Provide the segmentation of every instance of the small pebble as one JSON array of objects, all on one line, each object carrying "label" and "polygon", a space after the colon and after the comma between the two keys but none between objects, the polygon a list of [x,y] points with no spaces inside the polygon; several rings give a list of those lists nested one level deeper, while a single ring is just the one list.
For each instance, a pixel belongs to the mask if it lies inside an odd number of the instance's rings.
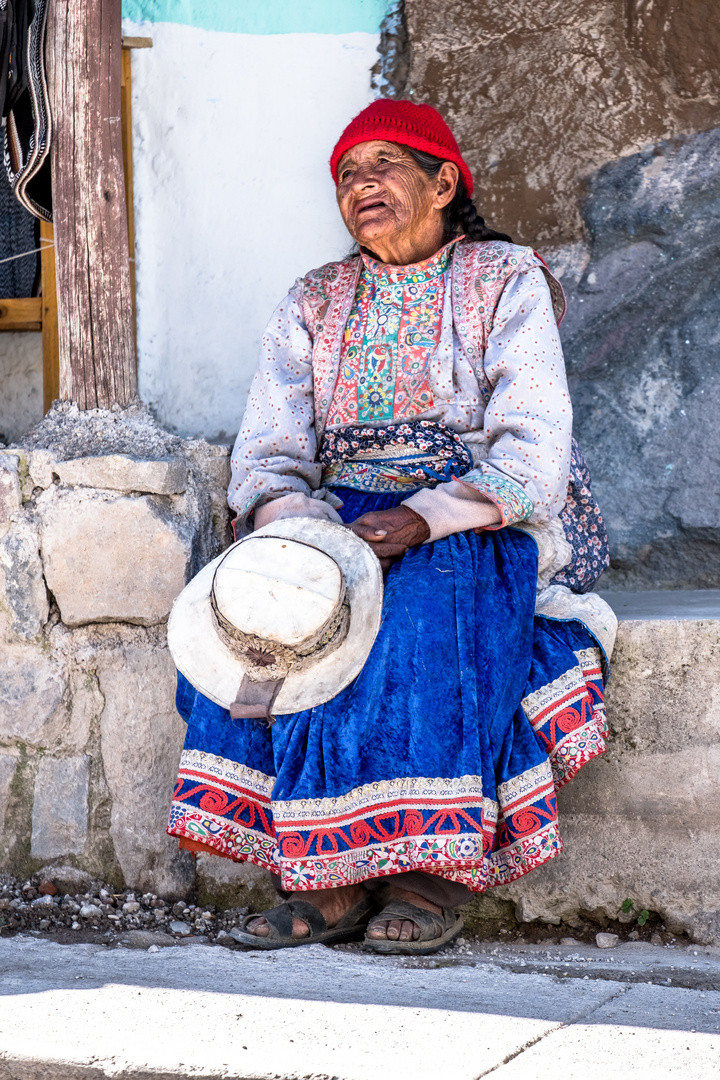
[{"label": "small pebble", "polygon": [[94,918],[102,915],[101,909],[95,905],[86,903],[81,906],[79,914],[81,918]]},{"label": "small pebble", "polygon": [[187,923],[177,920],[172,920],[169,925],[169,929],[174,933],[180,936],[186,936],[191,934],[191,928]]},{"label": "small pebble", "polygon": [[160,951],[157,945],[153,944],[148,948],[147,952],[150,954],[155,954],[159,952]]},{"label": "small pebble", "polygon": [[600,932],[597,933],[595,938],[597,947],[601,949],[607,949],[615,947],[619,942],[619,936],[611,933]]},{"label": "small pebble", "polygon": [[32,903],[33,907],[53,907],[53,902],[52,895],[42,895],[33,900]]},{"label": "small pebble", "polygon": [[580,944],[577,940],[572,937],[564,937],[560,939],[559,944],[563,946],[567,946],[571,947]]},{"label": "small pebble", "polygon": [[122,909],[124,913],[130,914],[134,914],[140,911],[141,906],[139,902],[135,901],[131,901],[123,904]]},{"label": "small pebble", "polygon": [[38,887],[38,892],[43,895],[46,895],[51,897],[57,895],[58,889],[52,881],[43,881]]}]

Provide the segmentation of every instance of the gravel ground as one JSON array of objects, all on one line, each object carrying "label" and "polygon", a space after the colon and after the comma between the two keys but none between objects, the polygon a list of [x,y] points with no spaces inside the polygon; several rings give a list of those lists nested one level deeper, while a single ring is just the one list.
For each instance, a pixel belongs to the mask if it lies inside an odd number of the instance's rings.
[{"label": "gravel ground", "polygon": [[212,905],[203,907],[181,901],[174,903],[150,893],[141,894],[130,890],[117,891],[107,884],[91,880],[85,875],[68,867],[51,876],[38,875],[26,881],[20,881],[7,875],[0,875],[0,933],[3,937],[22,932],[38,932],[60,942],[101,941],[121,940],[130,934],[130,944],[168,944],[183,940],[234,943],[228,934],[248,911],[246,907],[220,911]]},{"label": "gravel ground", "polygon": [[[212,905],[200,906],[188,901],[177,901],[131,890],[119,891],[70,866],[47,868],[25,882],[0,873],[0,936],[5,938],[21,933],[39,935],[60,943],[116,943],[146,948],[181,943],[221,944],[233,948],[244,948],[233,939],[233,932],[249,909],[243,906],[222,910]],[[510,947],[593,944],[605,949],[624,942],[643,942],[657,946],[690,944],[686,934],[672,935],[656,919],[639,930],[634,925],[608,924],[598,932],[599,927],[588,925],[580,930],[535,923],[510,929],[486,927],[477,937],[468,931],[442,953],[467,958],[493,944]],[[363,949],[360,941],[333,947],[353,952]]]}]

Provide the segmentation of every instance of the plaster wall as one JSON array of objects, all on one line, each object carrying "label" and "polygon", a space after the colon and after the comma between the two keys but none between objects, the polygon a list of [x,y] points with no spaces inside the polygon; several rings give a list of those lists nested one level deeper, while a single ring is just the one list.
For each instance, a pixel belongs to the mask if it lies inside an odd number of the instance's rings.
[{"label": "plaster wall", "polygon": [[5,332],[0,335],[0,442],[8,443],[15,440],[41,419],[43,412],[43,374],[42,335],[38,332]]},{"label": "plaster wall", "polygon": [[[243,20],[219,22],[233,31],[171,22],[124,22],[124,33],[153,37],[153,48],[133,52],[133,112],[139,379],[141,396],[168,430],[230,442],[237,432],[265,324],[297,276],[347,252],[351,243],[336,209],[333,186],[327,164],[335,139],[351,117],[371,100],[370,71],[376,59],[382,5],[359,5],[362,21],[333,18],[332,5],[311,5],[304,25],[331,27],[329,33],[234,32]],[[299,24],[286,5],[276,20],[250,24],[266,31]],[[126,9],[137,15],[158,6],[135,4]],[[332,31],[347,25],[375,26],[375,30]]]}]

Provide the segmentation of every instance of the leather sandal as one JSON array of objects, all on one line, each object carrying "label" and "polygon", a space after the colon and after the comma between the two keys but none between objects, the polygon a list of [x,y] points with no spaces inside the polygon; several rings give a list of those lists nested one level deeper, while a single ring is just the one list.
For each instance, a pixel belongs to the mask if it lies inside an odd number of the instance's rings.
[{"label": "leather sandal", "polygon": [[440,914],[420,907],[403,900],[398,899],[390,901],[382,911],[369,922],[368,931],[376,924],[389,922],[395,920],[410,921],[420,928],[419,939],[405,941],[386,939],[373,939],[365,936],[363,944],[364,949],[380,953],[410,955],[427,955],[435,952],[452,941],[460,932],[464,925],[464,919],[451,908],[442,908]]},{"label": "leather sandal", "polygon": [[[334,927],[328,928],[325,918],[317,907],[303,900],[290,900],[259,914],[251,914],[244,917],[240,926],[232,935],[238,942],[258,949],[273,950],[320,943],[327,945],[362,939],[366,929],[370,915],[377,908],[371,895],[368,891],[365,897],[347,912]],[[260,937],[247,930],[249,923],[258,918],[264,918],[268,924],[269,930],[267,937]],[[294,937],[292,933],[293,917],[300,919],[308,925],[310,933],[303,937]]]}]

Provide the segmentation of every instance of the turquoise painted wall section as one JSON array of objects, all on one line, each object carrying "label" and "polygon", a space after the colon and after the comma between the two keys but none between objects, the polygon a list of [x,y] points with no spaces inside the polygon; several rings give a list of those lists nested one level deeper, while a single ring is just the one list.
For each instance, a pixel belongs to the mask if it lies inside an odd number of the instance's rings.
[{"label": "turquoise painted wall section", "polygon": [[343,34],[354,32],[378,33],[381,22],[394,0],[123,0],[122,8],[123,16],[133,21],[166,22],[225,32],[261,35],[299,33]]}]

